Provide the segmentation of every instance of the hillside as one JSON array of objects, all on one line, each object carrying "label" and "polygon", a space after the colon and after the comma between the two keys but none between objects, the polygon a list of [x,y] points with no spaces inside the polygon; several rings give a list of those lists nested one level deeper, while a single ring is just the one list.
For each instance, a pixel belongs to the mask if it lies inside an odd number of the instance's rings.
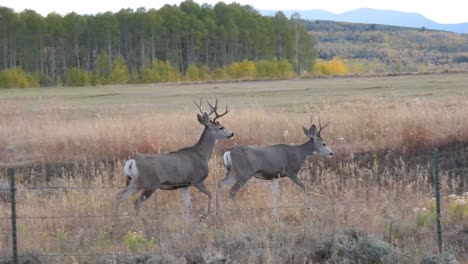
[{"label": "hillside", "polygon": [[[399,26],[403,27],[422,28],[442,30],[460,33],[468,33],[468,22],[456,24],[441,24],[431,20],[417,13],[412,13],[389,10],[383,10],[367,8],[362,8],[339,14],[336,14],[328,11],[320,10],[286,10],[282,12],[289,18],[294,13],[299,13],[301,18],[309,20],[327,20],[345,22],[375,24]],[[260,10],[261,13],[265,15],[272,15],[277,11],[273,10]]]},{"label": "hillside", "polygon": [[[439,70],[465,70],[468,60],[468,35],[442,31],[378,25],[315,20],[308,22],[307,27],[309,31],[316,38],[318,58],[327,60],[337,56],[367,64],[369,68],[374,67],[374,73],[389,71],[394,72],[409,72]],[[383,69],[388,66],[392,69]]]}]

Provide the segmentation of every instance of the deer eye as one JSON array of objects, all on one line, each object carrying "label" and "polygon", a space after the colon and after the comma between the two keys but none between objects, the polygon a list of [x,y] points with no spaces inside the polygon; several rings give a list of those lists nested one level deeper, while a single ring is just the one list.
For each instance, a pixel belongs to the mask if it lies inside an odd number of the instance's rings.
[{"label": "deer eye", "polygon": [[324,142],[323,141],[322,146],[326,146],[326,143]]},{"label": "deer eye", "polygon": [[225,128],[222,126],[220,126],[219,129],[222,130]]}]

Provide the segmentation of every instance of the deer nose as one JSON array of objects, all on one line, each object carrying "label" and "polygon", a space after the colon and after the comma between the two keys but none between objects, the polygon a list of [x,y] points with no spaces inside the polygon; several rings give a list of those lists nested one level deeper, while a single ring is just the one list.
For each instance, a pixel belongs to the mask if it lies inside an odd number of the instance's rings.
[{"label": "deer nose", "polygon": [[233,138],[234,137],[234,133],[232,131],[231,135],[228,136],[228,138]]},{"label": "deer nose", "polygon": [[329,155],[330,157],[333,156],[333,152],[330,152]]}]

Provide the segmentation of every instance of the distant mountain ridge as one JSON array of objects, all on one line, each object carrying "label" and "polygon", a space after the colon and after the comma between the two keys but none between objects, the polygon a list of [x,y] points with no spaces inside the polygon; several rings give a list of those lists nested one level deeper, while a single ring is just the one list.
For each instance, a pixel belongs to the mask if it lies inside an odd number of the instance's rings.
[{"label": "distant mountain ridge", "polygon": [[[417,13],[412,13],[390,10],[385,10],[365,8],[358,9],[338,14],[323,10],[287,10],[281,11],[288,17],[289,17],[296,12],[300,14],[301,18],[309,20],[326,20],[357,23],[378,24],[389,25],[405,27],[435,29],[460,33],[468,33],[468,22],[456,24],[441,24],[431,20]],[[273,16],[277,11],[275,10],[258,10],[263,15]]]}]

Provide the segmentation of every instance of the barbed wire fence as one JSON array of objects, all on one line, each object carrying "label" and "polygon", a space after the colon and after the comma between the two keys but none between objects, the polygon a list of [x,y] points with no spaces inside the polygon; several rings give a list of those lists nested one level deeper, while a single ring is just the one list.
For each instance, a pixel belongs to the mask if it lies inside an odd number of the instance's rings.
[{"label": "barbed wire fence", "polygon": [[[27,191],[83,191],[109,189],[122,189],[122,187],[96,186],[28,186],[16,187],[15,168],[12,167],[7,169],[7,175],[9,179],[9,188],[4,188],[0,190],[4,193],[8,192],[11,211],[9,216],[0,217],[0,222],[10,221],[11,229],[8,233],[11,237],[11,255],[5,256],[0,256],[0,260],[10,260],[14,263],[19,263],[19,261],[28,256],[19,254],[18,241],[18,222],[25,221],[34,221],[50,219],[58,219],[66,221],[73,219],[110,219],[113,214],[105,213],[98,214],[42,215],[18,215],[16,209],[17,205],[17,201],[16,197],[18,192]],[[439,176],[440,155],[439,151],[435,149],[432,156],[432,167],[431,171],[433,179],[433,193],[426,195],[414,195],[409,197],[412,199],[429,199],[434,198],[436,207],[435,209],[436,215],[434,230],[436,236],[437,251],[441,254],[444,250],[443,237],[451,234],[448,232],[443,232],[441,220],[441,198],[451,195],[440,193],[440,174]],[[114,258],[118,257],[156,255],[170,254],[179,255],[185,255],[195,253],[200,253],[200,249],[172,250],[164,250],[160,244],[155,251],[125,253],[117,252],[89,253],[60,253],[38,254],[34,257],[48,258],[69,257],[110,257]],[[242,250],[248,251],[252,249],[275,250],[287,248],[304,247],[306,244],[286,244],[280,241],[271,241],[270,243],[257,245],[250,244],[243,247]],[[251,212],[272,212],[276,208],[268,207],[251,207],[253,208],[229,209],[223,209],[217,212],[220,215],[231,213],[245,214]],[[171,211],[157,211],[153,213],[138,213],[139,217],[149,216],[159,219],[168,218],[172,216],[178,216],[185,215],[185,212]],[[331,198],[328,202],[311,203],[312,208],[327,208],[335,215],[336,206],[339,202]],[[157,236],[156,241],[160,242],[166,237],[179,235],[174,231],[166,231],[166,234],[160,230],[156,231]],[[278,206],[277,209],[282,210],[292,209],[297,210],[305,208],[303,203]],[[345,207],[351,204],[357,204],[380,203],[385,201],[377,199],[370,200],[366,199],[365,201],[346,201]],[[335,239],[336,229],[336,220],[331,219],[331,229],[329,233],[325,234]],[[468,172],[468,167],[459,167],[447,170],[457,173]],[[325,231],[320,228],[312,230],[308,230],[304,227],[303,233],[313,231],[319,233]],[[120,213],[116,216],[120,218],[127,217],[133,217],[133,215]],[[322,243],[330,243],[321,241],[309,241],[306,243],[315,243],[318,245]],[[463,180],[461,188],[466,191],[466,180]],[[267,183],[265,181],[253,181],[247,184]],[[221,246],[219,242],[215,239],[213,244]],[[200,213],[198,210],[193,213]]]}]

